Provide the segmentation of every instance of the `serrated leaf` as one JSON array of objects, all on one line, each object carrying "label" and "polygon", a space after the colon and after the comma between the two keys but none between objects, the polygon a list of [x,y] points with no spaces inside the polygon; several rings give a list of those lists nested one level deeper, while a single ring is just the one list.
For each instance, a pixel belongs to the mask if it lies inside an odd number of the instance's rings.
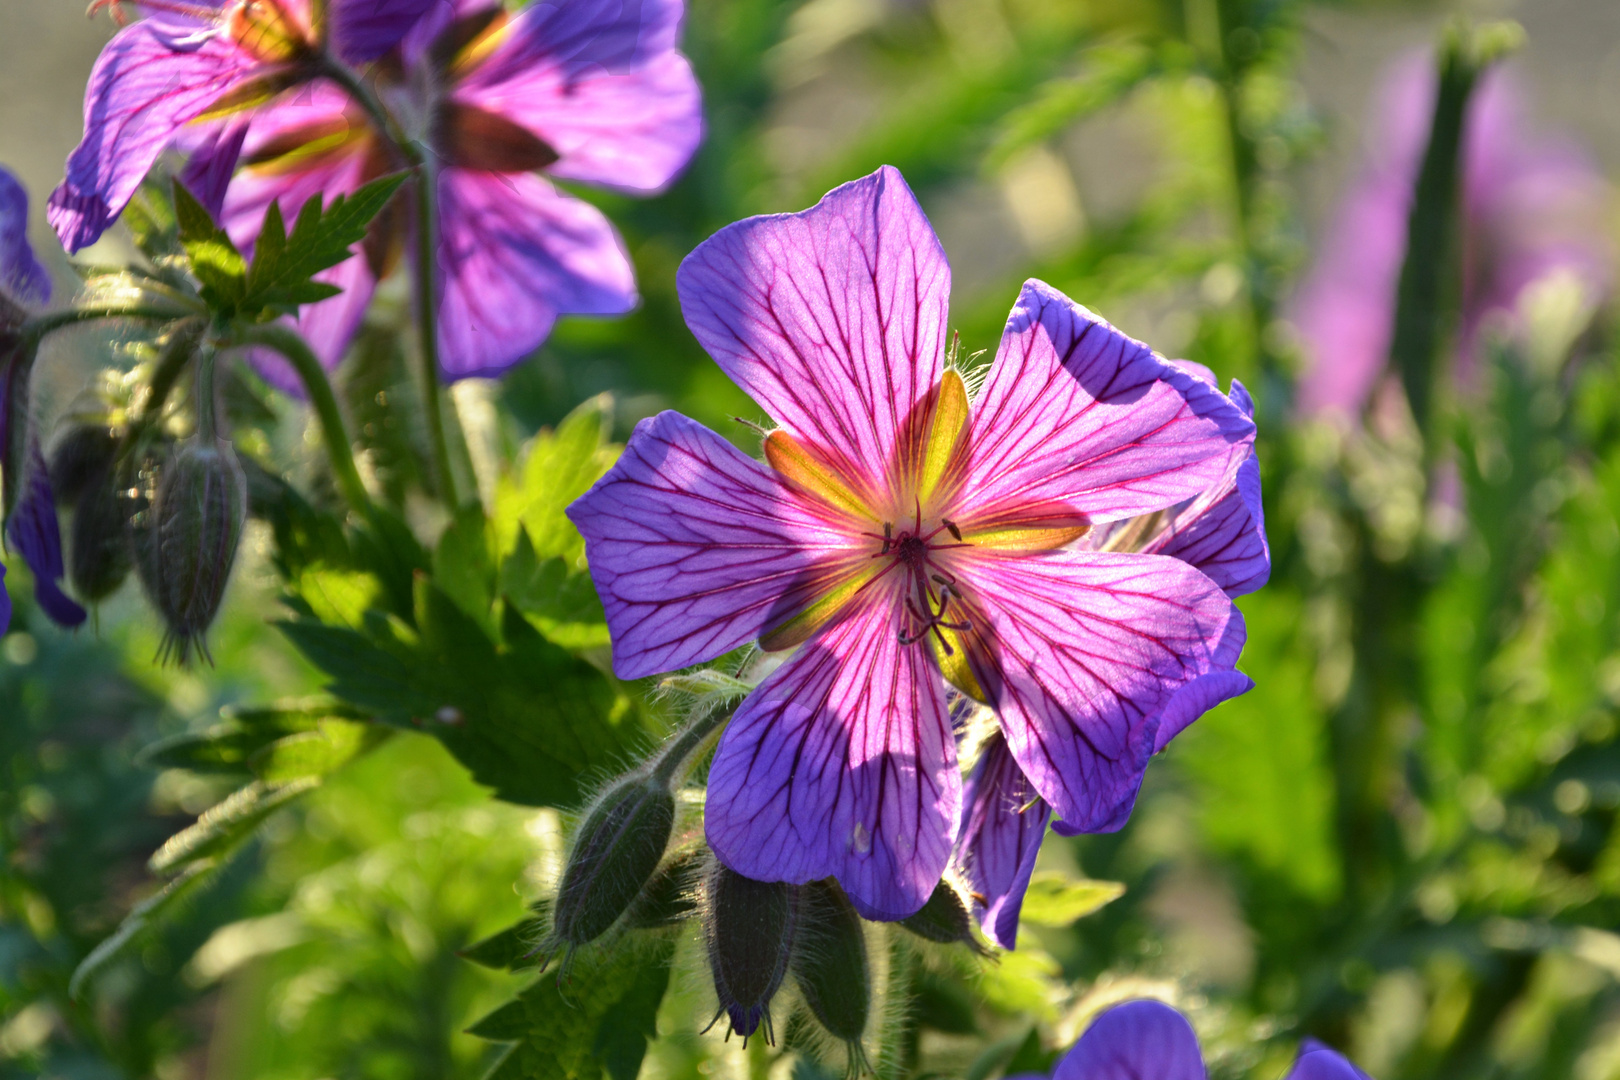
[{"label": "serrated leaf", "polygon": [[172,188],[179,240],[187,255],[192,273],[202,285],[202,296],[217,310],[227,313],[238,311],[245,293],[247,270],[242,256],[223,228],[216,224],[211,215],[182,184],[176,181]]},{"label": "serrated leaf", "polygon": [[657,1009],[667,989],[675,942],[670,937],[621,942],[617,948],[586,951],[576,956],[565,979],[542,975],[513,1001],[489,1014],[470,1029],[476,1035],[516,1044],[489,1073],[490,1080],[600,1080],[605,1067],[612,1080],[632,1080],[638,1074],[648,1038],[654,1035]]},{"label": "serrated leaf", "polygon": [[485,967],[500,970],[520,970],[539,966],[542,958],[533,952],[544,936],[549,922],[550,900],[544,898],[531,905],[532,914],[509,927],[462,949],[459,954],[462,958]]},{"label": "serrated leaf", "polygon": [[247,272],[242,307],[244,314],[285,313],[342,291],[310,278],[352,257],[352,246],[362,241],[373,218],[384,208],[410,174],[402,172],[374,180],[351,194],[334,196],[323,208],[318,197],[310,197],[303,205],[290,233],[286,231],[278,204],[272,201],[267,209],[251,268]]},{"label": "serrated leaf", "polygon": [[324,624],[359,628],[363,614],[375,604],[381,591],[379,580],[370,573],[332,567],[325,564],[318,564],[302,570],[288,586],[308,605],[310,611]]},{"label": "serrated leaf", "polygon": [[174,204],[167,190],[155,179],[148,177],[141,185],[119,218],[130,232],[139,250],[150,260],[157,262],[184,256],[185,252],[180,242]]},{"label": "serrated leaf", "polygon": [[565,648],[580,650],[605,646],[611,641],[601,602],[588,573],[575,570],[561,556],[539,559],[525,527],[520,526],[515,546],[501,565],[500,590],[547,639]]},{"label": "serrated leaf", "polygon": [[473,502],[460,510],[442,535],[433,556],[434,582],[471,618],[478,622],[488,636],[493,636],[491,613],[494,597],[495,573],[490,548],[487,523],[481,506]]},{"label": "serrated leaf", "polygon": [[494,517],[498,551],[509,553],[514,549],[520,524],[527,532],[534,551],[539,558],[561,557],[572,567],[583,570],[584,542],[563,511],[609,469],[620,451],[605,440],[612,399],[602,394],[577,407],[552,431],[542,431],[529,442],[518,482],[503,480],[497,492]]},{"label": "serrated leaf", "polygon": [[1125,886],[1117,882],[1086,880],[1072,880],[1059,873],[1044,871],[1035,874],[1030,881],[1021,910],[1021,921],[1049,927],[1067,927],[1079,919],[1094,912],[1124,894]]},{"label": "serrated leaf", "polygon": [[166,873],[195,863],[203,859],[216,859],[228,855],[248,839],[269,816],[321,782],[317,777],[306,777],[281,784],[272,784],[256,781],[245,786],[202,814],[194,824],[169,839],[149,860],[149,868],[155,872]]},{"label": "serrated leaf", "polygon": [[387,729],[374,724],[333,719],[322,722],[318,730],[302,732],[286,736],[258,749],[247,760],[248,767],[265,783],[284,783],[309,777],[325,777],[375,746],[390,733]]}]

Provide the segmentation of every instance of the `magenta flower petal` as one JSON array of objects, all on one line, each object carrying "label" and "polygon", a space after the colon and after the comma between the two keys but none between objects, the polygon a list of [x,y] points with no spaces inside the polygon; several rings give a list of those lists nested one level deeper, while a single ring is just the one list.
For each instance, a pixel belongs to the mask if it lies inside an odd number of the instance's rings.
[{"label": "magenta flower petal", "polygon": [[848,544],[795,496],[772,470],[745,455],[715,433],[677,413],[667,411],[638,424],[624,453],[609,473],[567,512],[585,538],[589,565],[612,632],[614,671],[622,678],[636,678],[709,660],[742,645],[801,606],[816,579],[817,555]]},{"label": "magenta flower petal", "polygon": [[1233,669],[1246,635],[1240,613],[1210,579],[1181,561],[1158,556],[1070,551],[1032,557],[961,561],[957,570],[990,626],[979,632],[991,640],[992,655],[970,651],[975,676],[999,714],[1013,755],[1038,790],[1070,828],[1104,832],[1121,826],[1130,811],[1148,759],[1155,752],[1159,717],[1180,689],[1209,672]]},{"label": "magenta flower petal", "polygon": [[21,554],[34,577],[36,601],[47,616],[59,625],[70,628],[81,625],[87,617],[87,612],[61,590],[60,582],[65,573],[62,545],[54,498],[45,462],[37,438],[30,438],[27,471],[23,481],[23,490],[7,528],[8,538]]},{"label": "magenta flower petal", "polygon": [[785,429],[824,452],[846,476],[868,476],[895,469],[898,443],[911,410],[940,380],[950,273],[942,247],[900,173],[889,166],[835,189],[812,208],[799,213],[752,218],[727,226],[701,245],[681,264],[676,281],[686,322],[717,363]]},{"label": "magenta flower petal", "polygon": [[761,684],[740,707],[722,737],[709,773],[705,831],[711,848],[731,869],[758,880],[804,882],[835,875],[859,912],[869,919],[895,920],[913,914],[927,901],[948,863],[961,811],[961,785],[942,684],[927,653],[898,643],[889,602],[871,603],[817,636]]},{"label": "magenta flower petal", "polygon": [[1206,1080],[1207,1075],[1196,1034],[1185,1018],[1176,1009],[1156,1000],[1140,999],[1114,1006],[1097,1017],[1053,1072],[1053,1080]]},{"label": "magenta flower petal", "polygon": [[1009,319],[998,354],[975,408],[972,460],[962,502],[972,505],[974,522],[1019,516],[1031,508],[1063,506],[1081,512],[1095,524],[1158,510],[1196,496],[1220,480],[1231,446],[1253,437],[1254,425],[1211,385],[1155,357],[1151,351],[1042,282],[1027,281]]},{"label": "magenta flower petal", "polygon": [[450,168],[440,174],[439,191],[442,230],[438,257],[441,361],[449,379],[500,373],[542,344],[559,313],[616,315],[631,310],[637,302],[633,270],[614,228],[595,206],[560,192],[540,176],[523,173],[506,174]]},{"label": "magenta flower petal", "polygon": [[[546,171],[561,178],[641,193],[661,190],[686,165],[702,138],[701,92],[688,62],[673,46],[682,5],[673,1],[624,6],[587,3],[561,8],[535,3],[516,17],[506,44],[455,88],[454,99],[501,115],[531,130],[560,156]],[[607,18],[606,25],[575,27],[572,19]]]},{"label": "magenta flower petal", "polygon": [[19,308],[40,307],[49,301],[51,290],[50,277],[44,266],[37,259],[27,238],[28,196],[25,187],[7,170],[0,167],[0,293]]},{"label": "magenta flower petal", "polygon": [[180,177],[181,182],[217,220],[222,214],[228,185],[236,168],[250,124],[248,117],[239,115],[216,124],[194,148]]},{"label": "magenta flower petal", "polygon": [[222,33],[152,18],[137,22],[116,34],[98,57],[86,90],[83,140],[67,159],[66,179],[50,196],[48,218],[70,254],[94,242],[122,210],[160,154],[182,128],[228,90],[259,72],[263,67]]},{"label": "magenta flower petal", "polygon": [[964,816],[957,857],[973,898],[974,913],[989,937],[1006,950],[1015,948],[1020,909],[1051,814],[1048,804],[1038,795],[1015,760],[1004,738],[997,734],[984,749],[964,788]]},{"label": "magenta flower petal", "polygon": [[341,57],[350,64],[361,64],[380,59],[402,40],[417,21],[435,7],[449,7],[448,0],[329,0],[329,31],[332,44]]},{"label": "magenta flower petal", "polygon": [[1307,1039],[1302,1044],[1295,1062],[1284,1080],[1370,1080],[1366,1073],[1359,1069],[1338,1053],[1317,1040]]},{"label": "magenta flower petal", "polygon": [[[1259,464],[1251,445],[1236,447],[1222,479],[1175,514],[1169,525],[1142,548],[1145,553],[1168,555],[1189,563],[1210,576],[1232,599],[1257,590],[1269,579],[1271,560],[1264,525]],[[1231,400],[1245,416],[1253,417],[1253,403],[1242,383],[1233,382]]]}]

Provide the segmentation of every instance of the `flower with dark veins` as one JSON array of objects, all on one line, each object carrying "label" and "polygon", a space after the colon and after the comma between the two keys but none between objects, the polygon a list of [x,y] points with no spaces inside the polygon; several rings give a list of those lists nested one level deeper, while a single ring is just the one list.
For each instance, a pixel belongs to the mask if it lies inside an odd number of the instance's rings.
[{"label": "flower with dark veins", "polygon": [[961,374],[943,363],[950,270],[938,240],[899,172],[889,167],[837,189],[807,212],[750,219],[725,228],[690,254],[676,278],[687,323],[715,359],[781,425],[764,438],[764,464],[689,419],[668,411],[639,424],[618,464],[568,511],[581,532],[612,635],[615,673],[629,679],[704,662],[753,640],[766,650],[798,649],[742,703],[720,741],[710,772],[705,826],[710,847],[734,870],[760,880],[804,882],[835,875],[865,917],[894,920],[921,909],[946,868],[962,817],[962,790],[946,699],[947,683],[994,709],[1017,767],[1070,827],[1116,829],[1126,820],[1161,726],[1179,691],[1212,674],[1230,675],[1232,694],[1250,685],[1232,670],[1244,641],[1243,619],[1217,583],[1184,561],[1161,554],[1082,549],[1075,542],[1110,523],[1173,508],[1206,492],[1253,441],[1254,424],[1222,394],[1036,280],[1024,285],[983,390],[971,401]]},{"label": "flower with dark veins", "polygon": [[[186,178],[215,213],[254,112],[320,73],[322,53],[330,49],[342,62],[372,62],[393,48],[429,7],[448,0],[325,0],[328,27],[315,26],[312,0],[141,0],[138,9],[146,16],[119,31],[99,55],[86,90],[83,140],[68,158],[65,178],[48,200],[48,218],[70,253],[95,242],[119,215],[164,149],[178,145],[195,151]],[[103,0],[92,6],[120,10],[118,0]]]},{"label": "flower with dark veins", "polygon": [[[548,176],[639,194],[655,193],[669,183],[692,157],[702,133],[700,92],[687,60],[675,49],[684,5],[679,0],[536,2],[513,14],[488,0],[458,0],[438,6],[411,31],[390,63],[378,66],[376,85],[380,98],[435,161],[439,236],[435,268],[440,361],[446,378],[499,374],[540,346],[561,314],[621,314],[638,301],[631,263],[613,227],[597,208],[554,187]],[[290,221],[309,197],[347,192],[400,165],[359,107],[337,87],[323,83],[256,118],[224,202],[223,222],[238,245],[251,246],[271,200]],[[373,223],[360,258],[352,258],[319,277],[344,289],[340,295],[302,309],[298,324],[326,365],[336,365],[353,337],[378,282],[414,247],[408,193],[403,192]]]}]

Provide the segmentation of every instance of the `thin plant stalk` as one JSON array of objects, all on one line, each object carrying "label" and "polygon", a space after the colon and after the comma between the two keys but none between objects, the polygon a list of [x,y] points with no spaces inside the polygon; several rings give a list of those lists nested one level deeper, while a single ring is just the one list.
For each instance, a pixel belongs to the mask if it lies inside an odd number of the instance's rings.
[{"label": "thin plant stalk", "polygon": [[442,499],[452,510],[460,506],[446,435],[439,370],[437,303],[435,272],[438,241],[438,215],[435,194],[437,171],[430,154],[422,154],[417,169],[416,189],[418,258],[415,277],[416,305],[423,384],[423,396],[436,470],[438,474]]}]

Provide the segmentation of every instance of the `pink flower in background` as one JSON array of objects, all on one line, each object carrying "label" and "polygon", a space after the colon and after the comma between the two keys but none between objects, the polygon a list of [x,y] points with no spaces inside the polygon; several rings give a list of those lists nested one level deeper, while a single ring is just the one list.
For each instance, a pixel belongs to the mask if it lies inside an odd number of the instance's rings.
[{"label": "pink flower in background", "polygon": [[798,649],[751,693],[722,735],[709,775],[705,820],[709,845],[729,868],[756,880],[802,882],[836,876],[862,915],[891,921],[919,910],[942,877],[961,824],[962,790],[946,703],[946,681],[994,707],[1016,768],[1068,824],[1093,831],[1124,823],[1164,724],[1185,723],[1177,703],[1188,690],[1208,702],[1212,675],[1227,697],[1251,685],[1233,669],[1245,637],[1241,616],[1217,583],[1181,558],[1085,548],[1073,543],[1113,522],[1173,509],[1211,490],[1250,452],[1255,427],[1231,400],[1037,280],[1024,284],[982,391],[970,400],[960,373],[943,365],[950,269],[939,241],[898,171],[887,168],[836,189],[808,211],[738,221],[704,242],[684,261],[676,279],[687,324],[729,376],[782,425],[765,437],[765,464],[673,411],[641,422],[617,465],[567,512],[581,532],[612,636],[614,672],[630,679],[704,662],[757,639],[765,650]]},{"label": "pink flower in background", "polygon": [[[1465,125],[1461,174],[1463,290],[1455,372],[1466,383],[1475,362],[1481,333],[1490,318],[1511,313],[1527,287],[1560,270],[1573,276],[1595,301],[1609,288],[1611,269],[1606,184],[1582,150],[1566,140],[1532,135],[1525,120],[1522,95],[1511,72],[1495,67],[1483,78],[1471,99]],[[1334,411],[1357,415],[1367,401],[1387,361],[1412,193],[1427,141],[1437,80],[1431,60],[1415,57],[1395,67],[1381,90],[1368,157],[1328,230],[1316,262],[1296,298],[1292,313],[1309,365],[1299,387],[1299,407],[1306,413]]]},{"label": "pink flower in background", "polygon": [[[548,176],[639,194],[655,193],[675,177],[694,153],[702,134],[700,91],[687,61],[675,48],[684,7],[681,0],[541,0],[512,15],[488,0],[457,0],[436,6],[403,41],[397,70],[381,69],[377,87],[385,103],[421,132],[436,163],[440,233],[436,267],[441,365],[448,379],[500,373],[540,346],[561,314],[616,314],[631,310],[637,299],[632,265],[612,225],[598,209],[554,186]],[[351,192],[372,178],[401,167],[358,107],[338,87],[319,82],[307,92],[256,117],[224,200],[223,222],[237,244],[250,246],[273,199],[289,222],[309,197]],[[299,326],[328,367],[341,360],[380,279],[411,250],[410,194],[402,192],[373,224],[362,253],[320,276],[345,291],[299,312]]]}]

